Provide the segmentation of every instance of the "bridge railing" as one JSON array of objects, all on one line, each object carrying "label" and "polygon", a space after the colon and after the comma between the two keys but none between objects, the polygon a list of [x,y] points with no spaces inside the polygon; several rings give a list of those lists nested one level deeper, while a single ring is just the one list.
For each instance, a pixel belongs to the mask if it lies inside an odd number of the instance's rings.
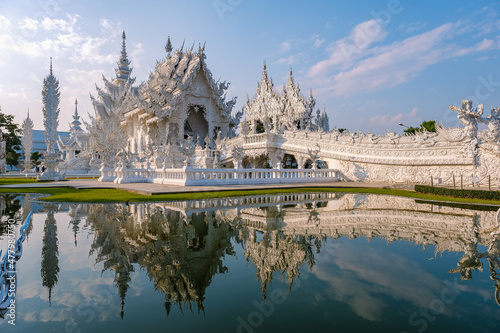
[{"label": "bridge railing", "polygon": [[[282,183],[292,183],[325,182],[339,181],[340,174],[338,170],[332,169],[223,169],[198,169],[194,168],[164,169],[149,170],[133,168],[129,169],[119,169],[112,175],[116,178],[110,181],[117,183],[134,183],[147,182],[160,184],[185,185],[207,185],[211,186],[232,185]],[[112,173],[111,171],[105,171],[109,180]]]}]

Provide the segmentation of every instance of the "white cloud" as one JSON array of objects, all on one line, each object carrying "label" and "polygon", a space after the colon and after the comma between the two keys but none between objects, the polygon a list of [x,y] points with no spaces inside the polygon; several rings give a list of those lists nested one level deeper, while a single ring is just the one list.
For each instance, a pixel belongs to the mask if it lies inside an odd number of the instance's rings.
[{"label": "white cloud", "polygon": [[276,61],[277,64],[286,65],[290,66],[294,64],[296,60],[296,56],[292,55],[290,56],[285,58],[281,58]]},{"label": "white cloud", "polygon": [[484,38],[482,41],[468,48],[463,48],[459,50],[457,50],[456,55],[457,56],[461,56],[465,55],[482,51],[485,51],[493,49],[499,49],[500,47],[500,42],[498,41],[496,42],[490,39]]},{"label": "white cloud", "polygon": [[[418,264],[409,260],[403,256],[393,253],[385,249],[374,251],[368,245],[344,243],[340,248],[326,250],[328,255],[318,259],[315,274],[318,278],[328,283],[325,293],[336,300],[344,303],[351,308],[356,315],[370,321],[381,321],[390,306],[385,299],[401,300],[409,303],[416,307],[426,307],[435,296],[443,287],[442,282],[422,269]],[[321,258],[328,258],[327,261]],[[413,288],[408,288],[409,284]]]},{"label": "white cloud", "polygon": [[280,48],[281,52],[286,52],[290,51],[291,47],[291,43],[287,41],[284,41],[284,42],[280,44]]},{"label": "white cloud", "polygon": [[317,48],[324,44],[324,42],[327,40],[319,37],[320,36],[315,36],[313,46],[315,48]]},{"label": "white cloud", "polygon": [[[104,49],[108,49],[116,37],[121,34],[120,24],[114,24],[106,20],[101,20],[102,36],[91,36],[85,33],[80,32],[78,24],[78,16],[67,15],[67,19],[56,19],[46,18],[40,23],[29,18],[25,18],[19,22],[19,27],[26,31],[36,31],[39,24],[43,29],[43,34],[34,35],[29,39],[13,32],[9,32],[0,34],[0,53],[5,52],[15,52],[33,57],[46,56],[50,54],[56,57],[65,58],[74,63],[78,63],[87,62],[91,64],[111,64],[115,62],[117,58],[116,52],[105,52]],[[5,19],[0,16],[0,25],[4,27],[10,26]]]},{"label": "white cloud", "polygon": [[140,67],[140,62],[139,60],[142,54],[143,55],[145,52],[142,43],[137,43],[133,45],[133,49],[130,54],[130,59],[133,64],[134,64],[134,67]]},{"label": "white cloud", "polygon": [[[353,30],[349,36],[335,42],[330,48],[330,56],[326,59],[320,61],[310,68],[308,74],[314,80],[315,84],[321,87],[320,91],[337,96],[347,96],[395,87],[417,76],[424,70],[430,66],[447,59],[486,51],[500,48],[500,40],[496,38],[487,38],[483,36],[481,41],[467,47],[463,46],[463,35],[474,33],[475,30],[481,30],[481,27],[462,22],[444,24],[433,29],[386,45],[378,46],[372,44],[381,40],[388,34],[381,28],[377,30],[373,25],[372,20],[361,23]],[[384,121],[390,122],[391,118],[374,118],[373,122],[380,123]],[[372,38],[366,38],[366,31],[370,31],[371,26]]]},{"label": "white cloud", "polygon": [[31,57],[35,57],[40,55],[40,46],[36,42],[28,41],[24,38],[18,35],[14,34],[0,34],[0,52],[4,52],[11,51],[21,53],[27,55]]},{"label": "white cloud", "polygon": [[57,30],[65,32],[72,31],[73,24],[76,23],[76,17],[69,17],[69,20],[57,19],[52,19],[48,17],[46,17],[42,22],[42,26],[45,30],[50,31]]},{"label": "white cloud", "polygon": [[398,27],[399,30],[402,30],[408,33],[413,33],[417,31],[421,30],[428,24],[424,22],[411,22],[413,23],[404,24]]},{"label": "white cloud", "polygon": [[4,16],[2,15],[0,15],[0,29],[2,30],[9,31],[12,25],[10,21]]},{"label": "white cloud", "polygon": [[38,21],[27,17],[20,21],[19,20],[19,25],[18,23],[19,28],[23,30],[36,31],[38,30],[38,26],[39,22]]},{"label": "white cloud", "polygon": [[[448,23],[425,33],[408,38],[402,41],[396,42],[391,45],[381,47],[371,50],[374,55],[365,59],[359,61],[349,70],[344,71],[337,74],[333,77],[333,84],[328,88],[336,95],[351,95],[357,93],[378,90],[396,86],[414,77],[427,67],[449,57],[453,56],[453,52],[458,51],[455,45],[446,43],[447,39],[452,35],[456,25]],[[314,66],[311,71],[314,75]]]},{"label": "white cloud", "polygon": [[309,76],[315,76],[325,72],[333,67],[344,66],[348,66],[353,63],[353,61],[366,55],[367,52],[373,44],[382,40],[387,36],[387,33],[377,19],[372,19],[359,24],[354,28],[349,36],[335,42],[333,46],[330,49],[330,57],[317,63],[309,70]]},{"label": "white cloud", "polygon": [[404,114],[401,112],[391,117],[392,116],[384,115],[376,115],[372,117],[368,120],[370,125],[373,126],[387,126],[396,125],[404,121],[408,121],[412,119],[416,116],[418,109],[417,107],[414,107],[410,113],[406,114]]}]

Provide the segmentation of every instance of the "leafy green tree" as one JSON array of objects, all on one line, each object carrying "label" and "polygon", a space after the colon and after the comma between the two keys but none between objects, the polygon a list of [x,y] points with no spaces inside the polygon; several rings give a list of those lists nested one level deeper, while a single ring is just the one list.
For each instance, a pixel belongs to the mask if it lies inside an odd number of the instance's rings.
[{"label": "leafy green tree", "polygon": [[30,158],[33,164],[34,165],[36,166],[41,164],[41,159],[43,155],[39,152],[32,152]]},{"label": "leafy green tree", "polygon": [[21,155],[18,151],[20,151],[21,147],[21,141],[20,137],[21,133],[21,130],[18,124],[13,122],[14,116],[5,114],[1,112],[1,106],[0,108],[0,129],[3,133],[3,138],[6,143],[6,164],[12,167],[17,166]]},{"label": "leafy green tree", "polygon": [[411,126],[404,130],[405,133],[408,134],[414,134],[417,132],[422,132],[425,130],[424,129],[429,132],[436,132],[436,122],[435,120],[432,120],[428,121],[423,121],[420,125],[420,127],[413,127]]},{"label": "leafy green tree", "polygon": [[420,126],[423,132],[424,127],[428,132],[436,132],[436,121],[434,120],[430,120],[432,121],[423,121]]}]

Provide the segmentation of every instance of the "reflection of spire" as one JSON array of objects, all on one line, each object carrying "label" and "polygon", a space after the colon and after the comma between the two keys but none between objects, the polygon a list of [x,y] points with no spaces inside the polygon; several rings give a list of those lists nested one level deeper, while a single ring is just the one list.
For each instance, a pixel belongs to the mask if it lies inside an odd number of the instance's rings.
[{"label": "reflection of spire", "polygon": [[59,271],[58,258],[58,249],[57,228],[56,221],[54,217],[54,207],[48,207],[47,217],[45,221],[43,241],[41,266],[42,286],[49,288],[49,307],[51,304],[51,295],[53,287],[57,284]]},{"label": "reflection of spire", "polygon": [[121,303],[121,310],[120,315],[122,319],[124,316],[124,309],[126,294],[128,290],[129,286],[129,284],[127,284],[131,281],[130,274],[130,270],[129,270],[125,267],[118,267],[115,272],[115,281],[118,288],[118,292],[120,297]]},{"label": "reflection of spire", "polygon": [[[23,199],[22,208],[21,206],[22,212],[22,219],[24,220],[32,210],[31,194],[27,193],[28,194],[24,194]],[[26,233],[27,239],[33,229],[33,225],[31,222],[26,231]]]},{"label": "reflection of spire", "polygon": [[77,246],[77,235],[79,231],[80,230],[79,225],[81,221],[80,214],[81,205],[79,204],[75,206],[70,208],[70,212],[69,214],[71,217],[70,224],[71,224],[74,236],[74,244],[76,248]]},{"label": "reflection of spire", "polygon": [[[184,308],[192,310],[194,304],[199,312],[204,312],[205,289],[211,284],[213,276],[227,271],[222,259],[226,255],[232,255],[234,252],[231,241],[231,232],[229,224],[216,223],[213,218],[213,213],[194,213],[187,222],[180,213],[173,211],[150,211],[146,205],[131,205],[123,209],[119,205],[93,206],[87,220],[95,231],[95,236],[91,253],[97,252],[96,262],[103,264],[105,270],[115,271],[115,281],[121,301],[121,316],[124,316],[125,297],[129,287],[130,275],[134,268],[132,264],[136,263],[147,272],[156,289],[165,295],[165,309],[168,317],[173,306],[178,307],[182,313]],[[139,217],[128,213],[129,209],[133,211],[137,210],[143,222],[133,221]]]},{"label": "reflection of spire", "polygon": [[122,209],[120,205],[108,205],[106,206],[92,206],[93,209],[88,214],[87,222],[91,223],[95,231],[95,238],[92,246],[91,253],[97,250],[96,262],[102,262],[104,267],[103,271],[110,269],[115,272],[115,283],[117,287],[121,302],[121,308],[120,315],[123,319],[124,313],[125,297],[131,280],[130,273],[135,270],[130,261],[132,257],[129,257],[131,247],[127,240],[129,241],[126,230],[122,236],[120,229],[129,227],[133,222],[128,213]]},{"label": "reflection of spire", "polygon": [[314,237],[308,236],[284,235],[282,231],[272,230],[274,231],[266,231],[260,242],[258,242],[255,233],[254,229],[246,240],[246,247],[244,253],[247,263],[251,261],[257,269],[256,275],[261,283],[261,288],[264,300],[266,298],[267,286],[271,284],[274,273],[281,271],[284,277],[285,273],[288,279],[289,288],[291,289],[296,278],[300,276],[299,267],[307,261],[310,271],[314,264],[314,256],[311,245],[314,241]]}]

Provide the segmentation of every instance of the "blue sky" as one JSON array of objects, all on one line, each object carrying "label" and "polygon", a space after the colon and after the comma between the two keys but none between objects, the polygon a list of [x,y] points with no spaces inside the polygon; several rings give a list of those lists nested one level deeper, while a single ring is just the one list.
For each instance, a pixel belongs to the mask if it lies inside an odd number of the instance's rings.
[{"label": "blue sky", "polygon": [[422,121],[433,119],[450,127],[459,125],[455,115],[447,109],[450,104],[459,105],[462,98],[472,99],[477,104],[484,103],[486,116],[492,106],[500,106],[500,69],[498,56],[500,47],[500,2],[485,1],[311,1],[213,0],[171,1],[150,1],[0,0],[0,104],[4,113],[14,114],[18,123],[22,122],[29,107],[36,129],[43,129],[41,93],[43,77],[48,74],[49,58],[53,57],[54,73],[60,81],[61,94],[59,130],[68,130],[74,108],[74,99],[78,98],[80,114],[86,118],[88,112],[93,113],[88,92],[95,94],[95,84],[102,86],[102,75],[113,77],[120,50],[122,29],[127,33],[127,49],[138,84],[145,80],[159,58],[165,57],[164,45],[170,34],[175,49],[179,48],[185,38],[186,46],[206,42],[207,62],[215,78],[232,82],[227,96],[239,96],[235,111],[241,109],[248,93],[251,98],[261,77],[263,61],[267,63],[268,71],[279,91],[287,79],[290,66],[304,96],[312,89],[319,108],[328,110],[331,127],[384,133],[388,129],[402,132],[398,124],[417,125]]}]

